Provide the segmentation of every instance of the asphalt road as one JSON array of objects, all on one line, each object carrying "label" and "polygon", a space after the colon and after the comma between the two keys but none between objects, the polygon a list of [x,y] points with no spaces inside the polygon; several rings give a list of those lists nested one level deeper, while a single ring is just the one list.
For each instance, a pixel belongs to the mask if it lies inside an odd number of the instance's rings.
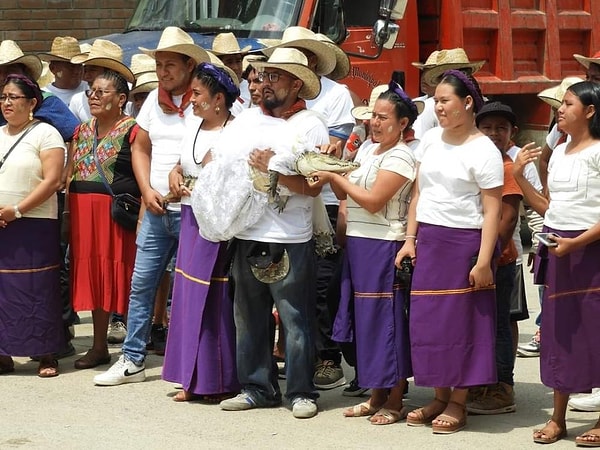
[{"label": "asphalt road", "polygon": [[[174,403],[171,398],[177,390],[172,384],[160,380],[162,357],[151,355],[147,361],[147,382],[111,387],[93,386],[92,376],[108,367],[79,371],[72,367],[77,355],[60,361],[60,377],[42,380],[36,376],[37,364],[25,358],[16,358],[16,371],[12,374],[0,376],[0,448],[122,449],[246,448],[250,449],[327,448],[364,449],[373,448],[446,449],[524,449],[541,447],[532,442],[532,431],[550,418],[553,392],[540,383],[538,358],[517,358],[515,371],[517,412],[495,416],[469,416],[467,429],[453,435],[432,435],[430,427],[413,428],[401,423],[385,426],[373,426],[364,418],[342,418],[342,409],[357,403],[358,399],[343,397],[341,388],[321,392],[318,415],[313,419],[301,420],[293,418],[288,405],[279,408],[233,412],[221,411],[218,406],[198,403]],[[552,449],[574,448],[574,437],[589,428],[597,418],[597,413],[568,412],[569,437],[551,446]],[[527,342],[535,329],[533,320],[539,309],[536,290],[528,284],[528,294],[531,319],[521,323],[521,342]],[[82,314],[82,325],[77,325],[74,343],[80,356],[91,344],[91,316]],[[405,405],[416,407],[424,404],[433,397],[430,389],[417,387],[411,382]],[[112,347],[113,363],[117,358],[119,347]],[[346,373],[349,380],[353,372],[346,366]]]}]

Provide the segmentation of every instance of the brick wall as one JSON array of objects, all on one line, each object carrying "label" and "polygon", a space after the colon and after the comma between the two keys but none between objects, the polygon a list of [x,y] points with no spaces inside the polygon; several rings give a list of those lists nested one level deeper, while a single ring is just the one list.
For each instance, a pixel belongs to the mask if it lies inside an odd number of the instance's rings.
[{"label": "brick wall", "polygon": [[49,51],[54,37],[59,36],[73,36],[80,40],[123,31],[127,25],[137,1],[133,0],[0,0],[0,40],[11,39],[16,41],[24,52],[36,52]]}]

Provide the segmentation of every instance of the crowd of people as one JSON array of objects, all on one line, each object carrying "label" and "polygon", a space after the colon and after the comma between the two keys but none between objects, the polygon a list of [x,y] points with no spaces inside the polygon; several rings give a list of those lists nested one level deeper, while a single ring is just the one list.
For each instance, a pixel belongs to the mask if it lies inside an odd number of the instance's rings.
[{"label": "crowd of people", "polygon": [[[281,406],[284,396],[297,419],[315,417],[319,390],[344,386],[343,395],[358,396],[370,390],[369,399],[342,411],[344,417],[367,417],[374,426],[406,421],[409,426],[431,425],[434,434],[452,434],[465,428],[468,414],[501,414],[515,411],[514,356],[539,353],[542,382],[554,390],[553,417],[532,435],[535,442],[552,444],[566,435],[566,409],[573,402],[594,403],[571,395],[600,387],[600,345],[594,326],[600,302],[600,226],[595,208],[600,208],[600,55],[575,57],[586,70],[586,80],[571,77],[538,95],[555,110],[555,119],[543,149],[534,143],[516,146],[518,111],[484,96],[474,76],[485,61],[470,61],[463,49],[437,50],[423,63],[413,63],[420,71],[423,96],[412,100],[395,80],[375,88],[366,106],[340,81],[351,69],[347,56],[328,38],[301,27],[287,27],[280,41],[264,49],[241,48],[232,33],[217,34],[210,49],[202,48],[181,28],[167,27],[155,48],[140,48],[127,67],[120,46],[99,38],[86,48],[73,37],[56,37],[49,52],[26,56],[14,41],[0,42],[0,244],[0,374],[15,372],[14,355],[39,360],[38,375],[43,378],[59,376],[59,359],[76,353],[71,341],[78,311],[92,311],[93,346],[73,363],[79,371],[112,363],[109,344],[122,343],[122,355],[105,371],[93,376],[94,385],[111,386],[144,381],[147,352],[164,354],[162,378],[183,388],[172,397],[175,402],[204,401],[229,411]],[[535,283],[539,285],[543,331],[528,346],[518,346],[518,322],[528,318],[519,223],[523,207],[533,232]],[[309,176],[299,174],[295,160],[313,151],[345,168],[341,173],[317,165]],[[402,403],[411,377],[416,385],[432,388],[432,401],[410,412]],[[600,421],[575,440],[579,446],[600,446]],[[356,372],[348,384],[342,368],[342,357]],[[281,391],[278,378],[286,378],[285,393]]]}]

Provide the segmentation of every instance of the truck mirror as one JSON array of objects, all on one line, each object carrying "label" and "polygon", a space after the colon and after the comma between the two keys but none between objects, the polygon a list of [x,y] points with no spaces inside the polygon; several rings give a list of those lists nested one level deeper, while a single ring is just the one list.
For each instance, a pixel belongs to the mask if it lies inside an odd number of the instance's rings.
[{"label": "truck mirror", "polygon": [[396,23],[387,21],[388,20],[379,19],[375,24],[373,30],[373,34],[375,42],[377,46],[382,46],[387,49],[392,49],[396,41],[399,30],[399,27]]},{"label": "truck mirror", "polygon": [[393,20],[398,20],[403,18],[407,6],[408,0],[380,0],[380,15],[384,17],[389,17]]}]

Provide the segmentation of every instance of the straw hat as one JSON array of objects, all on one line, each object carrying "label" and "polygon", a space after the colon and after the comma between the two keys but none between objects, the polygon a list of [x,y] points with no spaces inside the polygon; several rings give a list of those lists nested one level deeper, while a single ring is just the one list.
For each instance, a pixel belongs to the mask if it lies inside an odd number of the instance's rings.
[{"label": "straw hat", "polygon": [[22,64],[28,68],[31,76],[36,81],[41,76],[42,70],[42,63],[39,57],[33,54],[25,55],[15,41],[11,40],[5,40],[0,43],[0,66],[15,64]]},{"label": "straw hat", "polygon": [[241,49],[236,38],[234,34],[230,32],[227,33],[221,33],[216,35],[213,41],[212,46],[212,53],[218,56],[224,55],[243,54],[248,52],[252,48],[251,44]]},{"label": "straw hat", "polygon": [[52,83],[55,79],[54,74],[50,71],[49,64],[47,61],[42,61],[43,68],[40,76],[37,81],[38,84],[41,89],[45,88],[47,86]]},{"label": "straw hat", "polygon": [[247,69],[249,65],[255,66],[257,62],[263,62],[267,60],[266,56],[259,54],[253,53],[255,54],[249,54],[243,57],[242,64],[242,70],[244,73]]},{"label": "straw hat", "polygon": [[413,62],[412,65],[423,71],[422,77],[424,82],[432,86],[434,86],[438,84],[443,73],[448,70],[453,69],[460,69],[472,74],[478,71],[484,65],[485,61],[470,62],[463,48],[455,48],[453,49],[434,51],[427,59],[425,63]]},{"label": "straw hat", "polygon": [[139,92],[148,92],[158,87],[158,78],[156,72],[156,63],[154,59],[145,54],[134,54],[131,59],[131,65],[130,67],[135,77],[135,83],[129,94],[133,95]]},{"label": "straw hat", "polygon": [[56,36],[52,43],[50,52],[37,54],[42,61],[58,61],[69,62],[72,58],[81,54],[82,52],[80,48],[78,40],[76,38],[69,36]]},{"label": "straw hat", "polygon": [[177,27],[171,26],[164,29],[156,49],[150,49],[139,47],[140,50],[155,59],[155,52],[169,52],[183,54],[195,60],[197,64],[211,61],[205,50],[195,44],[193,39],[188,33]]},{"label": "straw hat", "polygon": [[323,42],[330,47],[333,51],[335,55],[336,64],[332,72],[326,75],[331,79],[335,80],[339,80],[349,75],[350,69],[350,61],[348,55],[333,41],[327,36],[321,33],[316,33],[315,36],[319,41]]},{"label": "straw hat", "polygon": [[321,88],[319,77],[308,67],[308,61],[305,55],[301,51],[294,48],[275,48],[267,62],[257,62],[256,65],[260,72],[266,68],[275,68],[289,73],[295,77],[303,81],[303,85],[298,94],[298,97],[309,100],[315,98],[319,95]]},{"label": "straw hat", "polygon": [[[385,84],[386,85],[379,85],[372,89],[370,96],[368,105],[366,106],[363,105],[352,108],[351,113],[354,118],[358,120],[367,120],[371,119],[375,103],[381,94],[389,90],[389,85]],[[413,101],[417,109],[418,114],[421,114],[424,108],[424,102],[420,101]]]},{"label": "straw hat", "polygon": [[574,84],[585,80],[578,77],[568,77],[563,79],[559,85],[546,89],[540,92],[537,96],[543,101],[548,104],[553,108],[558,109],[561,105],[565,94],[569,87]]},{"label": "straw hat", "polygon": [[578,54],[573,55],[575,59],[587,69],[589,69],[590,64],[592,63],[599,64],[600,66],[600,51],[599,51],[594,54],[594,55],[590,57],[586,57]]},{"label": "straw hat", "polygon": [[132,72],[123,62],[123,52],[120,46],[110,41],[102,39],[96,39],[93,44],[88,54],[81,54],[76,56],[71,59],[71,63],[76,64],[82,64],[98,66],[114,71],[122,75],[125,79],[131,83],[135,82],[135,78]]},{"label": "straw hat", "polygon": [[233,70],[231,69],[227,66],[213,53],[209,51],[207,51],[208,54],[210,58],[210,63],[226,71],[233,81],[235,85],[239,88],[239,83],[240,83],[239,79]]},{"label": "straw hat", "polygon": [[330,46],[318,40],[314,32],[306,28],[298,26],[293,26],[287,28],[284,32],[280,44],[269,48],[262,49],[261,51],[268,56],[272,54],[276,48],[286,47],[290,47],[308,50],[317,56],[317,66],[315,71],[319,75],[328,75],[335,69],[336,61],[333,51]]}]

